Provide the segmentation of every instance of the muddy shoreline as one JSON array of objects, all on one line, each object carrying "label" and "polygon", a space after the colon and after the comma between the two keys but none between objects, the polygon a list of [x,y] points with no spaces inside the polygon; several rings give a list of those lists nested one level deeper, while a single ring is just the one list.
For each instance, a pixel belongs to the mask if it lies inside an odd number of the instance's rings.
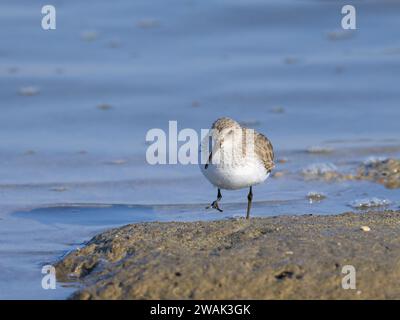
[{"label": "muddy shoreline", "polygon": [[[107,231],[91,239],[85,247],[68,255],[56,265],[58,281],[81,281],[82,288],[72,295],[70,299],[396,299],[400,298],[400,211],[373,212],[364,213],[346,213],[334,216],[285,216],[265,218],[195,222],[142,223],[129,225]],[[350,264],[356,269],[356,289],[343,290],[342,285],[342,267]]]}]

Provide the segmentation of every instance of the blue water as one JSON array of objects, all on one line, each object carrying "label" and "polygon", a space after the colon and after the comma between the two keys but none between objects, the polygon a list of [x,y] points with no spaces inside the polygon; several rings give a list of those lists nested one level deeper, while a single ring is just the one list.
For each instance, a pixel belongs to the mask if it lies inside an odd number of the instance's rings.
[{"label": "blue water", "polygon": [[[278,158],[287,157],[289,162],[277,165],[276,170],[287,172],[282,178],[272,178],[254,189],[254,217],[287,214],[332,214],[351,210],[347,203],[360,198],[377,197],[392,200],[392,210],[399,207],[400,193],[371,182],[349,181],[338,182],[304,181],[299,172],[311,163],[334,163],[342,173],[354,171],[358,164],[370,156],[398,157],[400,153],[399,105],[400,45],[400,3],[396,1],[354,1],[357,11],[357,30],[348,37],[341,38],[341,1],[298,1],[222,0],[213,2],[180,0],[128,1],[51,1],[57,10],[57,29],[49,32],[41,29],[41,0],[2,0],[0,7],[0,298],[64,298],[74,289],[59,287],[55,290],[42,290],[40,266],[79,246],[95,234],[107,228],[140,221],[189,221],[239,217],[245,215],[246,191],[223,192],[222,213],[203,209],[216,197],[216,192],[202,176],[196,165],[149,166],[145,159],[145,134],[152,128],[168,129],[168,120],[178,120],[178,128],[206,129],[219,116],[229,116],[249,124],[269,137],[273,143]],[[309,154],[303,151],[314,145],[329,146],[334,151],[326,155]],[[323,192],[328,197],[321,202],[310,204],[306,196],[309,191]],[[36,87],[37,95],[25,96],[18,93],[25,87]],[[95,36],[92,42],[84,39],[88,32]],[[101,104],[111,105],[109,110],[98,109]],[[329,35],[336,31],[339,38],[335,40]],[[279,106],[284,112],[274,112]]]}]

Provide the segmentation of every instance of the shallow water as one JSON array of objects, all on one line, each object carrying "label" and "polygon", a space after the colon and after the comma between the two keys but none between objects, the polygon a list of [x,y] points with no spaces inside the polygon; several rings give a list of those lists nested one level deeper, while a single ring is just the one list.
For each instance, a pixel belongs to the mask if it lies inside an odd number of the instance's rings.
[{"label": "shallow water", "polygon": [[[177,165],[151,166],[145,162],[145,134],[151,128],[167,129],[169,120],[178,120],[178,128],[206,129],[215,118],[226,115],[244,122],[267,135],[273,142],[278,158],[287,158],[288,162],[277,165],[276,171],[285,171],[284,177],[270,179],[254,189],[253,216],[267,216],[285,214],[330,214],[353,210],[348,204],[355,200],[375,197],[390,200],[392,210],[399,207],[400,192],[368,181],[303,181],[300,172],[313,163],[332,163],[342,172],[352,172],[360,162],[372,156],[400,157],[399,103],[400,41],[398,36],[400,3],[396,1],[356,1],[358,30],[347,37],[340,37],[341,1],[295,1],[221,0],[213,4],[197,1],[121,1],[116,5],[106,1],[67,2],[58,0],[51,1],[57,10],[57,31],[43,31],[40,27],[42,2],[35,0],[14,1],[6,0],[0,4],[0,240],[0,298],[64,298],[74,289],[58,286],[57,290],[43,290],[40,285],[42,265],[51,262],[104,229],[132,222],[213,219],[243,216],[246,204],[246,190],[223,192],[222,214],[203,208],[216,197],[216,192],[201,175],[196,165],[188,166]],[[327,198],[312,204],[306,196],[310,191],[323,192]],[[331,148],[329,153],[306,153],[307,148],[317,146]],[[32,96],[22,95],[20,90],[31,91]],[[107,103],[111,108],[98,108]]]}]

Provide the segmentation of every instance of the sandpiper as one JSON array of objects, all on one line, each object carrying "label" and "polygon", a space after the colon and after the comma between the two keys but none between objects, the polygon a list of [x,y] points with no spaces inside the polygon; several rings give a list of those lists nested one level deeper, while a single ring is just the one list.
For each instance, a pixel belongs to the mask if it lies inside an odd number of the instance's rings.
[{"label": "sandpiper", "polygon": [[268,178],[274,166],[274,156],[273,147],[270,141],[263,135],[254,130],[243,127],[237,122],[232,119],[224,117],[217,120],[213,123],[209,137],[212,137],[212,147],[206,162],[200,164],[201,171],[210,182],[218,188],[217,199],[210,204],[207,208],[213,208],[222,212],[218,204],[222,198],[221,189],[232,190],[245,188],[249,188],[246,219],[249,219],[251,206],[253,197],[252,186],[262,183]]}]

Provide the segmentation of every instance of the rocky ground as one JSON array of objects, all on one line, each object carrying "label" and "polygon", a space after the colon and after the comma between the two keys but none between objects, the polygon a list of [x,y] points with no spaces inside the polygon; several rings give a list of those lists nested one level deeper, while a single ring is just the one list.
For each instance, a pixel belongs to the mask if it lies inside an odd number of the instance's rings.
[{"label": "rocky ground", "polygon": [[382,184],[386,187],[392,189],[396,188],[400,188],[400,160],[396,159],[385,159],[387,160],[380,161],[364,164],[359,166],[356,178],[359,179],[371,180]]},{"label": "rocky ground", "polygon": [[[132,224],[105,232],[93,238],[85,247],[66,256],[56,265],[58,281],[81,281],[81,288],[70,298],[77,299],[313,299],[400,299],[400,212],[387,211],[385,212],[349,213],[333,216],[290,216],[217,221],[207,222],[182,222]],[[354,266],[356,273],[356,289],[343,290],[342,286],[343,268],[346,264]]]},{"label": "rocky ground", "polygon": [[[314,164],[304,169],[302,173],[303,178],[307,180],[314,179],[321,179],[326,181],[339,180],[370,180],[382,184],[387,188],[391,189],[400,188],[400,159],[376,159],[376,160],[359,164],[355,173],[341,173],[333,164]],[[282,170],[274,173],[274,177],[279,177],[285,174]]]}]

